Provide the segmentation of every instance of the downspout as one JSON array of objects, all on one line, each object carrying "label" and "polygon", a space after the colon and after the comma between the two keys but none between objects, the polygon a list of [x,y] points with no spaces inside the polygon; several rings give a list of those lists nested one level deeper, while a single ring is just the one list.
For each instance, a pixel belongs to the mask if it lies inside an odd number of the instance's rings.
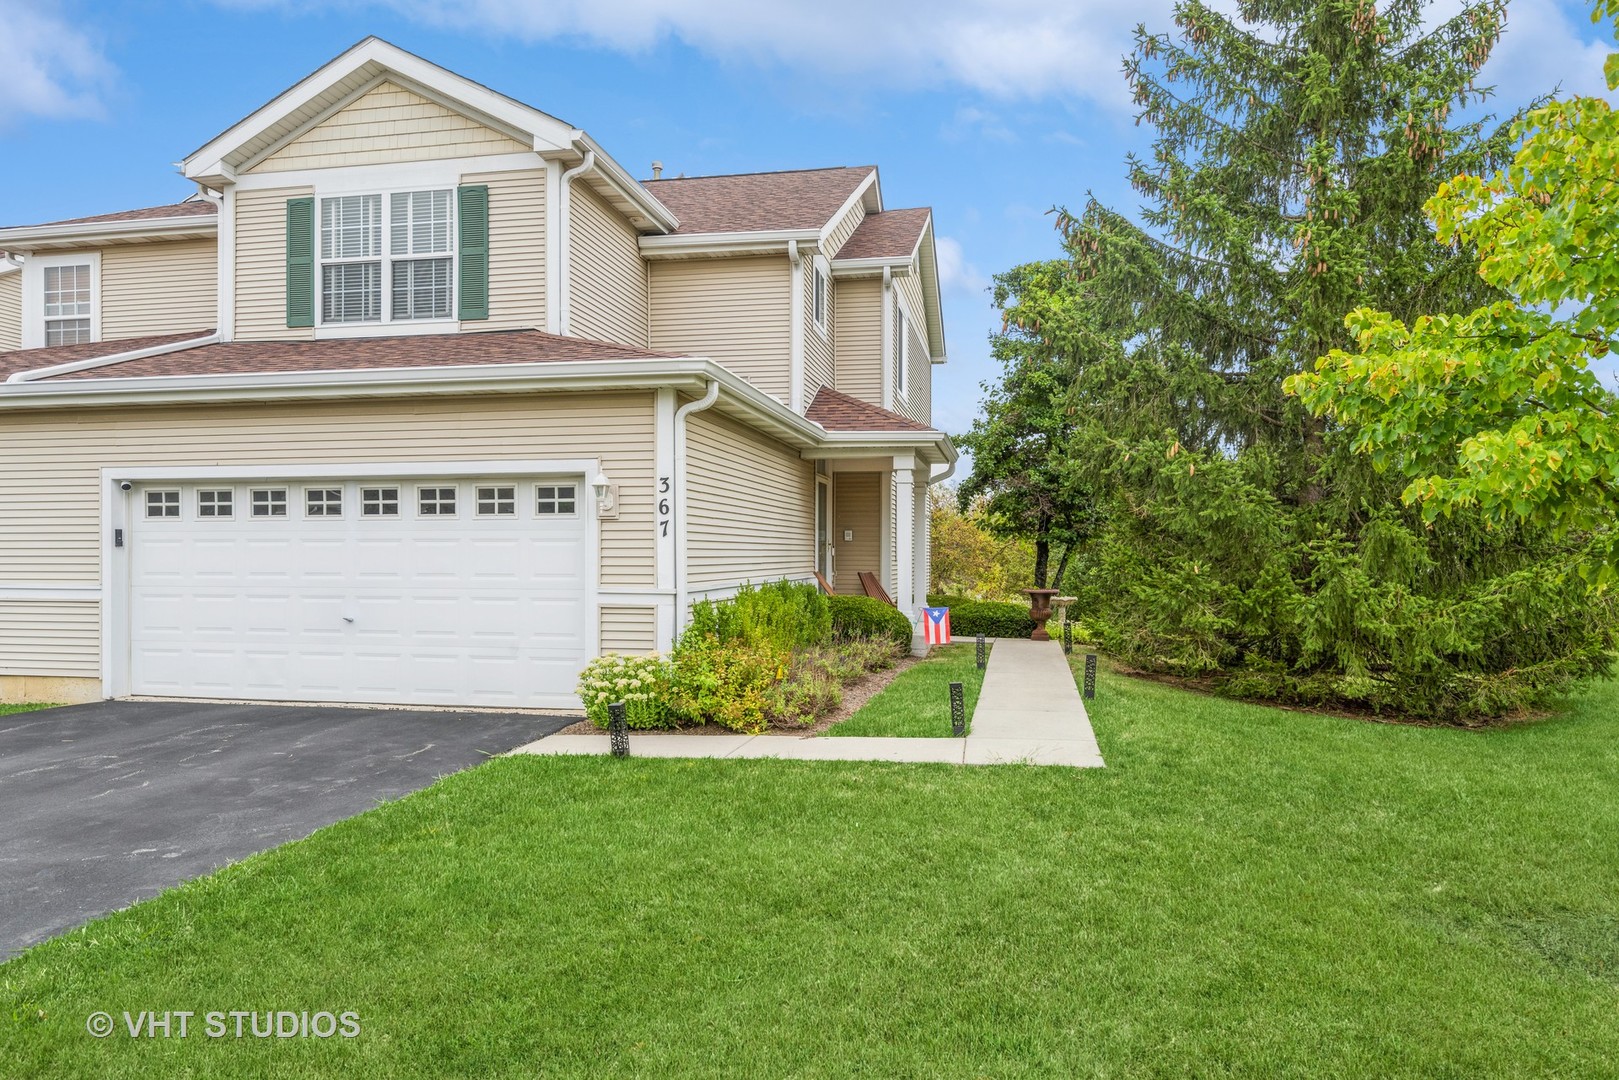
[{"label": "downspout", "polygon": [[7,251],[2,253],[6,261],[12,265],[20,269],[23,265],[23,258],[12,252]]},{"label": "downspout", "polygon": [[674,551],[676,597],[674,631],[671,640],[676,640],[686,621],[688,604],[687,567],[686,482],[688,475],[686,456],[686,419],[692,414],[709,409],[717,400],[720,388],[718,380],[710,378],[706,392],[702,398],[687,403],[676,410],[674,417],[674,467],[675,473],[673,517],[676,536]]},{"label": "downspout", "polygon": [[562,172],[559,183],[559,234],[556,240],[559,253],[559,271],[558,294],[560,313],[559,329],[561,334],[566,335],[570,333],[571,317],[570,309],[571,295],[570,283],[571,269],[570,265],[571,245],[570,239],[571,189],[572,181],[594,169],[596,157],[593,149],[586,149],[580,165]]},{"label": "downspout", "polygon": [[804,413],[804,357],[805,347],[803,262],[797,240],[788,240],[787,251],[791,266],[790,335],[790,406],[795,412]]}]

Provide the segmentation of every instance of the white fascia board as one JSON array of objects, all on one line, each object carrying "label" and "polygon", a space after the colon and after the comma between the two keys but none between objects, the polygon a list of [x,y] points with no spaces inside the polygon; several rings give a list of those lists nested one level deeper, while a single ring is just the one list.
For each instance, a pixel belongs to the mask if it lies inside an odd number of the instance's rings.
[{"label": "white fascia board", "polygon": [[433,91],[437,95],[485,115],[514,130],[526,132],[539,142],[560,148],[567,146],[575,129],[552,116],[525,105],[375,37],[366,38],[190,154],[183,161],[183,174],[192,178],[217,175],[216,167],[236,149],[266,128],[282,122],[318,100],[334,86],[367,64],[375,64]]},{"label": "white fascia board", "polygon": [[180,234],[213,234],[217,232],[217,215],[210,217],[191,216],[167,218],[133,219],[104,222],[13,227],[0,230],[0,250],[25,252],[41,245],[92,244],[106,241],[160,239]]},{"label": "white fascia board", "polygon": [[801,252],[808,254],[820,250],[820,229],[799,230],[760,230],[740,232],[687,234],[641,237],[639,243],[642,254],[649,259],[748,254],[786,254],[789,242],[798,241]]},{"label": "white fascia board", "polygon": [[[914,252],[924,290],[924,305],[931,314],[928,320],[930,356],[934,363],[942,363],[947,351],[946,347],[942,306],[942,285],[939,279],[939,274],[933,218],[930,211]],[[931,289],[925,287],[929,284],[929,275],[926,271],[931,261]]]},{"label": "white fascia board", "polygon": [[820,446],[801,455],[807,459],[814,458],[838,459],[890,455],[896,451],[916,453],[929,463],[951,463],[957,459],[958,453],[948,436],[938,430],[917,431],[824,432]]},{"label": "white fascia board", "polygon": [[911,275],[915,254],[906,256],[879,256],[855,259],[842,259],[834,258],[831,262],[831,270],[834,278],[847,277],[870,276],[880,274],[883,269],[888,268],[896,278]]},{"label": "white fascia board", "polygon": [[583,131],[578,131],[574,141],[577,146],[595,152],[595,169],[606,182],[637,207],[664,233],[672,233],[680,226],[678,217],[645,188],[591,137]]}]

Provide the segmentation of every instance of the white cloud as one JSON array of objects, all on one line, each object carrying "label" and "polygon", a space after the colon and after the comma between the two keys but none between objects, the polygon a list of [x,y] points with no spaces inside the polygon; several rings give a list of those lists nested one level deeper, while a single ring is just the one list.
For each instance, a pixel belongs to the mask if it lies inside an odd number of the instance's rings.
[{"label": "white cloud", "polygon": [[[350,0],[350,6],[385,7],[424,24],[538,41],[569,37],[628,52],[643,51],[672,38],[711,55],[910,87],[964,86],[1001,99],[1077,98],[1128,108],[1120,67],[1135,23],[1141,20],[1167,26],[1171,0],[1097,0],[1054,4],[1044,0],[833,0],[553,0]],[[307,0],[215,0],[229,7],[315,10]]]},{"label": "white cloud", "polygon": [[971,263],[967,261],[961,244],[951,237],[937,236],[935,241],[941,290],[978,294],[989,287],[989,280]]},{"label": "white cloud", "polygon": [[1017,141],[1017,136],[997,114],[974,106],[964,106],[957,109],[951,121],[942,127],[940,135],[949,141],[956,142],[972,139],[985,139],[997,142],[1012,143]]},{"label": "white cloud", "polygon": [[114,68],[91,37],[56,11],[21,0],[0,0],[0,25],[6,29],[0,37],[0,126],[30,116],[53,118],[98,117],[102,111],[101,95],[113,78]]}]

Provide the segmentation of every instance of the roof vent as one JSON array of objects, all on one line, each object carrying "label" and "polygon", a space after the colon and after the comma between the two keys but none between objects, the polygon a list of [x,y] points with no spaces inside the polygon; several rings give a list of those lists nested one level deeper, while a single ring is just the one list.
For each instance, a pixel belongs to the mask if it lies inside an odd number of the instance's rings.
[{"label": "roof vent", "polygon": [[652,162],[652,179],[657,180],[661,178],[663,167],[663,163],[656,160]]}]

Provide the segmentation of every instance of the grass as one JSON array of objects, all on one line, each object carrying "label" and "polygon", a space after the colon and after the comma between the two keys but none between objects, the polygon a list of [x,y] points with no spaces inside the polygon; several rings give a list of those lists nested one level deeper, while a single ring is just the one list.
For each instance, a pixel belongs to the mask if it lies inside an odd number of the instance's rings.
[{"label": "grass", "polygon": [[949,686],[950,682],[962,682],[969,726],[984,676],[976,667],[975,645],[958,644],[939,647],[933,655],[903,672],[847,719],[835,725],[825,733],[830,736],[951,737],[953,733],[950,712]]},{"label": "grass", "polygon": [[[590,758],[504,758],[93,924],[0,966],[0,1072],[10,1076],[598,1076],[1601,1077],[1619,1072],[1619,688],[1598,686],[1550,722],[1486,733],[1400,727],[1256,708],[1104,673],[1091,709],[1108,769]],[[83,1028],[91,1010],[356,1009],[363,1032],[353,1040],[92,1040]]]},{"label": "grass", "polygon": [[16,703],[10,704],[0,703],[0,716],[9,715],[51,708],[58,706],[48,703]]}]

